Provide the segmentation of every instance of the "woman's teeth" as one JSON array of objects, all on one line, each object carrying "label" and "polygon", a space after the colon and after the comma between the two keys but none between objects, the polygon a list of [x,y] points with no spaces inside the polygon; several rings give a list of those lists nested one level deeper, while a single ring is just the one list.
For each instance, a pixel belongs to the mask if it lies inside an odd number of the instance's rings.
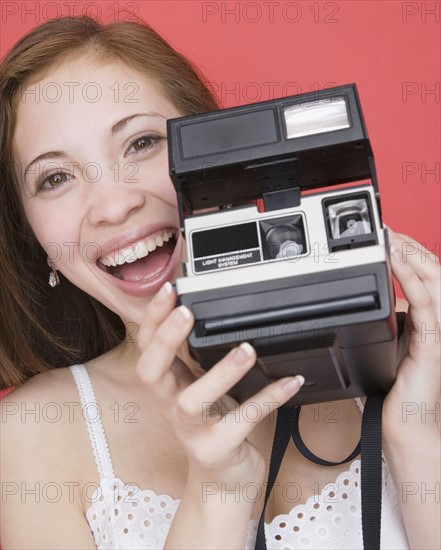
[{"label": "woman's teeth", "polygon": [[151,252],[152,252],[158,247],[162,247],[164,243],[169,241],[173,236],[173,231],[167,230],[161,233],[143,240],[138,241],[125,248],[116,250],[99,260],[105,267],[114,267],[122,265],[126,263],[132,263],[147,256]]}]

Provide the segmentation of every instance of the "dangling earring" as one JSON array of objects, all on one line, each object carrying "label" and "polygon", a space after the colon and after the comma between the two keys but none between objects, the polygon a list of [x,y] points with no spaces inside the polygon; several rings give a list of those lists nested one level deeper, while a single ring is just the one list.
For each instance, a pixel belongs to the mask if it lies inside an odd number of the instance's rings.
[{"label": "dangling earring", "polygon": [[48,260],[48,264],[52,271],[50,272],[48,284],[53,288],[59,285],[60,283],[59,277],[55,267],[52,262]]}]

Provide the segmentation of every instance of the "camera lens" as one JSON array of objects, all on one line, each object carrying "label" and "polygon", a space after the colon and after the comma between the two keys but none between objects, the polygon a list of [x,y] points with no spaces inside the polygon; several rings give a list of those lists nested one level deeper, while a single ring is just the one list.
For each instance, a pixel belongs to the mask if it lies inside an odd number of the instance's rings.
[{"label": "camera lens", "polygon": [[263,256],[263,260],[286,259],[295,258],[306,253],[307,247],[303,219],[302,214],[292,214],[287,216],[272,218],[267,218],[259,222],[261,240]]},{"label": "camera lens", "polygon": [[271,228],[266,235],[266,243],[270,252],[270,257],[274,259],[277,258],[291,258],[300,255],[303,251],[303,246],[302,244],[303,236],[300,230],[296,226],[290,225],[282,225]]}]

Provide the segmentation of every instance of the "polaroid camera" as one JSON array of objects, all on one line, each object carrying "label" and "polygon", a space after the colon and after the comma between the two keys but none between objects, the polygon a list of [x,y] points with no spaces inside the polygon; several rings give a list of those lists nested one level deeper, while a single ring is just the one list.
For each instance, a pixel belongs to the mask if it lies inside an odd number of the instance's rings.
[{"label": "polaroid camera", "polygon": [[372,151],[364,122],[356,87],[352,84],[316,92],[170,120],[168,124],[170,174],[177,192],[182,232],[186,240],[188,260],[176,285],[179,301],[191,309],[196,322],[189,338],[190,353],[207,371],[232,348],[244,341],[250,342],[258,352],[254,368],[229,392],[241,403],[269,383],[282,377],[302,374],[306,383],[287,405],[307,404],[388,392],[396,376],[397,325],[386,229],[382,226],[379,196]]}]

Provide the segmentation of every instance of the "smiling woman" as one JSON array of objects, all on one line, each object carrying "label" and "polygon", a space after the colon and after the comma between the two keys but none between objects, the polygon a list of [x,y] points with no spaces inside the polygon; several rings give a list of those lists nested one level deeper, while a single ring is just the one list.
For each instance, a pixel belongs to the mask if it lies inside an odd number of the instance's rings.
[{"label": "smiling woman", "polygon": [[[170,118],[217,109],[218,105],[194,67],[144,23],[129,22],[103,25],[85,16],[50,20],[20,39],[0,65],[0,333],[0,385],[18,387],[1,401],[1,543],[4,550],[36,548],[52,549],[253,548],[263,503],[268,462],[275,429],[274,409],[285,404],[303,387],[302,375],[279,378],[239,405],[227,393],[256,366],[256,352],[250,344],[242,341],[204,375],[189,356],[186,342],[194,323],[193,313],[184,306],[177,307],[173,286],[185,258],[175,191],[168,174],[166,122]],[[408,499],[399,503],[396,489],[410,483],[432,489],[439,481],[439,431],[436,419],[402,418],[402,403],[423,404],[428,412],[439,408],[439,265],[437,259],[410,238],[388,231],[391,246],[390,265],[408,300],[410,326],[434,328],[434,340],[419,338],[418,330],[406,331],[397,349],[398,377],[385,399],[382,417],[384,461],[382,549],[439,548],[439,500]],[[266,537],[270,548],[362,548],[359,460],[324,468],[307,460],[290,444],[267,509]],[[331,404],[332,416],[313,406],[302,410],[301,430],[315,454],[337,461],[350,453],[359,437],[360,411],[354,398]],[[402,255],[407,243],[422,254]]]},{"label": "smiling woman", "polygon": [[[92,80],[100,87],[100,101],[92,102],[82,95],[73,102],[66,92],[55,102],[46,102],[32,96],[18,106],[14,147],[19,166],[33,167],[21,179],[22,199],[26,217],[37,239],[47,253],[51,264],[72,283],[105,305],[126,322],[141,323],[144,313],[144,304],[138,298],[149,298],[167,281],[173,278],[179,266],[181,245],[179,238],[175,191],[168,176],[166,137],[166,120],[180,115],[179,111],[155,86],[153,78],[130,68],[118,61],[102,60],[93,51],[51,70],[39,83],[44,87],[53,82],[66,82],[73,71],[82,89]],[[115,81],[122,90],[129,82],[137,85],[136,101],[115,100],[114,91]],[[143,253],[144,260],[129,262],[129,253],[142,248],[147,253],[149,245],[151,254]],[[106,266],[102,258],[119,265],[118,269],[98,269]],[[64,122],[53,132],[53,120]],[[169,232],[172,237],[165,246],[164,236]],[[56,234],[58,247],[52,246]],[[140,105],[149,111],[140,113]],[[129,295],[139,300],[129,300]]]},{"label": "smiling woman", "polygon": [[[68,276],[80,263],[88,280],[96,279],[96,267],[105,267],[96,257],[115,256],[132,243],[169,232],[173,245],[178,235],[175,227],[164,227],[140,213],[136,224],[120,224],[117,234],[112,230],[103,231],[98,235],[80,227],[80,219],[85,220],[85,193],[93,189],[101,210],[91,209],[91,224],[105,224],[108,216],[123,215],[116,209],[135,208],[143,199],[138,190],[147,170],[154,183],[159,169],[163,178],[167,177],[165,137],[165,117],[196,113],[217,108],[216,102],[193,67],[147,26],[124,22],[105,27],[90,18],[67,18],[51,21],[25,36],[3,60],[1,76],[0,193],[2,289],[2,311],[1,324],[2,344],[0,376],[2,386],[18,385],[40,371],[88,360],[110,349],[124,338],[124,326],[109,302],[114,281],[100,283],[108,299],[101,301],[81,288],[82,284]],[[47,284],[47,255],[61,273],[63,291],[51,291]],[[172,247],[166,245],[162,259],[158,256],[152,272],[160,271]],[[120,180],[126,183],[132,205],[125,203],[118,184]],[[124,287],[136,295],[139,287],[129,281]],[[175,201],[172,187],[168,181],[167,202]],[[16,148],[14,153],[11,137],[15,129]],[[149,112],[139,112],[140,105],[152,108]],[[131,280],[143,277],[132,272]],[[148,89],[139,87],[143,79]],[[171,274],[164,273],[164,283]],[[118,146],[121,153],[112,155]],[[74,149],[73,142],[83,147]]]}]

